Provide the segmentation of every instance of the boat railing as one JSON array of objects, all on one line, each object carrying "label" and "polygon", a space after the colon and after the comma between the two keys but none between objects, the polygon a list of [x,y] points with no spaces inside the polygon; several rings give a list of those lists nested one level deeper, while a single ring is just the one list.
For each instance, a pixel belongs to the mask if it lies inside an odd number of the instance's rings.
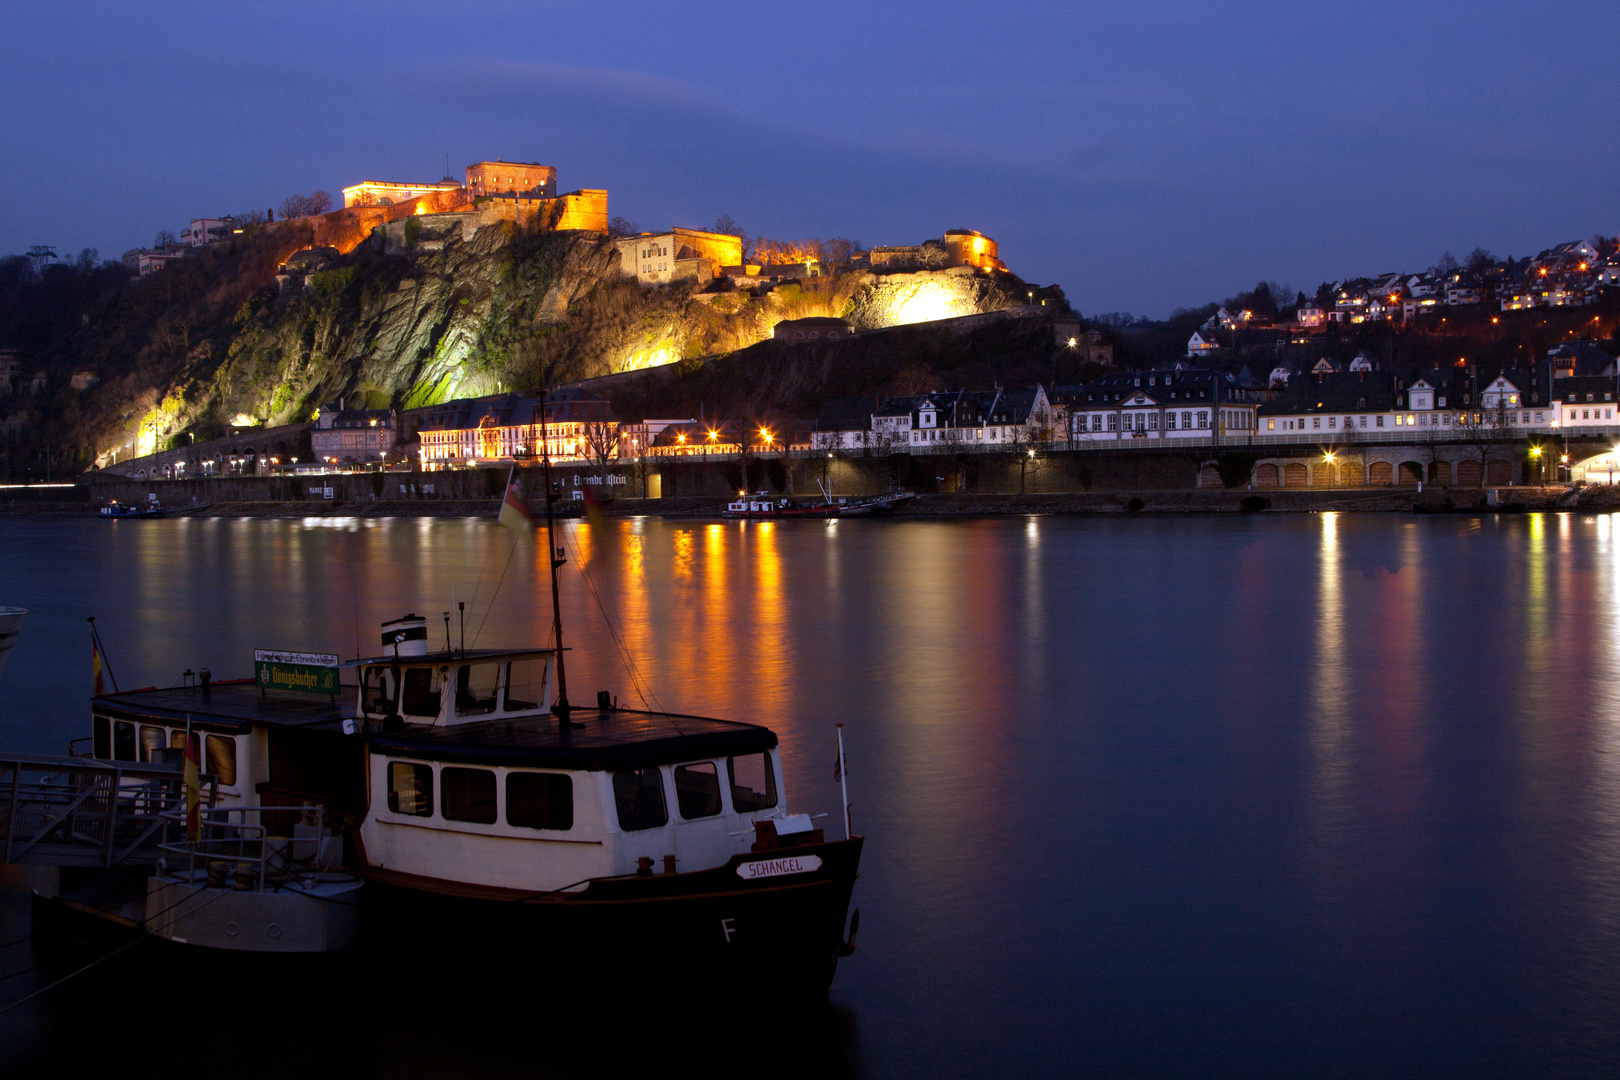
[{"label": "boat railing", "polygon": [[[181,768],[167,763],[116,761],[77,757],[13,756],[0,759],[0,838],[3,842],[3,862],[108,868],[126,863],[154,862],[165,813],[184,806],[185,794]],[[211,805],[217,800],[217,788],[204,798]],[[212,786],[213,776],[204,776],[203,782]]]},{"label": "boat railing", "polygon": [[164,853],[169,873],[183,874],[188,882],[206,880],[208,886],[260,891],[307,872],[322,872],[332,869],[341,852],[341,841],[329,831],[326,807],[319,805],[296,806],[229,806],[201,811],[197,838],[186,837],[186,813],[184,807],[164,813],[164,834],[157,848]]}]

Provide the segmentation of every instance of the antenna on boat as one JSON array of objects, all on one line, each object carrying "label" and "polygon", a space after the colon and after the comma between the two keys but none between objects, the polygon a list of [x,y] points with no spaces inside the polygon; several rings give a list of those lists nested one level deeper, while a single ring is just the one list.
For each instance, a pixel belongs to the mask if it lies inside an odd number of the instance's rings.
[{"label": "antenna on boat", "polygon": [[563,635],[560,608],[558,570],[563,563],[559,556],[562,550],[556,543],[554,504],[555,500],[546,405],[546,392],[542,388],[540,398],[544,479],[546,490],[546,513],[548,553],[553,611],[553,634],[556,651],[556,665],[558,685],[558,696],[551,709],[564,732],[575,726],[570,719],[570,707],[567,696]]},{"label": "antenna on boat", "polygon": [[450,626],[450,612],[446,610],[443,614],[446,636],[446,656],[453,655],[453,650]]}]

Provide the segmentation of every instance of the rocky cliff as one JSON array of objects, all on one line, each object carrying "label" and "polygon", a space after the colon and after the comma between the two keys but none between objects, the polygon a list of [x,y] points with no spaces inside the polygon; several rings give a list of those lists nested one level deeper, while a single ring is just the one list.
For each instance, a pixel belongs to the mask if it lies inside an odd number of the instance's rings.
[{"label": "rocky cliff", "polygon": [[[56,392],[34,403],[35,421],[102,460],[151,452],[183,438],[210,439],[233,427],[298,422],[333,400],[374,408],[420,406],[451,398],[623,372],[734,352],[766,340],[777,320],[815,315],[840,315],[867,329],[1001,309],[1024,300],[1022,283],[1008,274],[989,276],[963,270],[875,275],[861,270],[767,288],[693,294],[690,286],[644,287],[621,274],[614,244],[598,233],[550,231],[482,221],[478,215],[441,214],[392,223],[346,254],[309,246],[314,237],[294,223],[243,236],[142,280],[119,281],[85,304],[75,321],[38,350],[42,363],[64,375]],[[101,380],[91,391],[67,390],[65,373],[93,370]]]}]

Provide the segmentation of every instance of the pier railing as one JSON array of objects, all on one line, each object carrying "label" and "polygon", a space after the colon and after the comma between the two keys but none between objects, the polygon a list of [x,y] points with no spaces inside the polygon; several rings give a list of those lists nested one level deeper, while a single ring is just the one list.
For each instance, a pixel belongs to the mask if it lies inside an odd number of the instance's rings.
[{"label": "pier railing", "polygon": [[[107,868],[125,864],[154,865],[160,857],[159,845],[166,814],[184,811],[186,797],[180,764],[110,761],[74,757],[12,755],[0,758],[0,834],[4,843],[0,862]],[[211,776],[204,776],[206,805],[217,801],[217,788]]]}]

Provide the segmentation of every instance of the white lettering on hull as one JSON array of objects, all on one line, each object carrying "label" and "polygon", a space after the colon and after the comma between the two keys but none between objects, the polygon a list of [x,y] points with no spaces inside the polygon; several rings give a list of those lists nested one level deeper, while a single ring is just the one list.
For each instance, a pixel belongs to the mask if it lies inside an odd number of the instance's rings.
[{"label": "white lettering on hull", "polygon": [[821,867],[820,857],[813,855],[746,862],[739,864],[736,869],[738,876],[747,881],[813,872]]}]

